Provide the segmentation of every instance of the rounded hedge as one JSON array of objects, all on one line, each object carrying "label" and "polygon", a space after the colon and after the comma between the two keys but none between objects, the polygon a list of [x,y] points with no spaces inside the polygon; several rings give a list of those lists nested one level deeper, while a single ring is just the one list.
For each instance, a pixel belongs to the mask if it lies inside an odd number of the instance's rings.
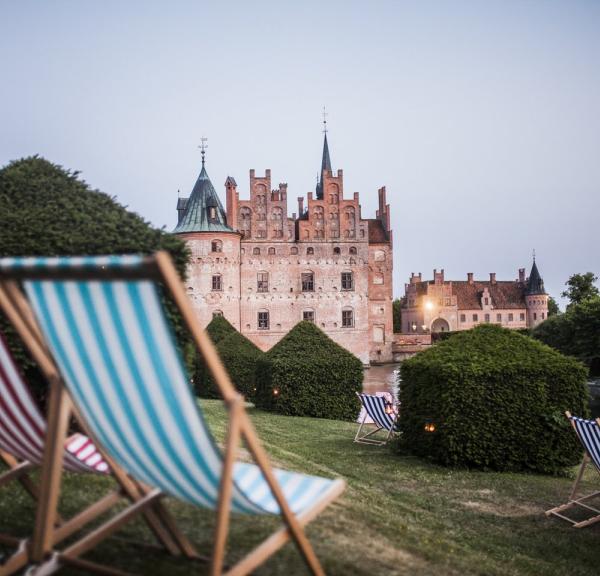
[{"label": "rounded hedge", "polygon": [[[152,226],[138,215],[129,211],[108,195],[93,189],[74,172],[69,171],[42,158],[35,156],[14,161],[0,169],[0,256],[27,256],[92,255],[137,253],[149,254],[159,250],[166,250],[170,253],[181,276],[184,277],[189,254],[186,244],[176,237]],[[45,399],[47,385],[8,322],[0,316],[0,330],[7,334],[9,345],[17,362],[21,366],[36,397],[42,404]],[[178,313],[170,306],[170,313],[180,346],[188,363],[192,364],[194,352]]]},{"label": "rounded hedge", "polygon": [[257,388],[255,403],[258,407],[283,414],[346,420],[355,419],[360,406],[356,393],[362,390],[363,368],[361,361],[348,351],[336,343],[311,322],[305,321],[299,323],[278,343],[258,361],[256,378]]},{"label": "rounded hedge", "polygon": [[441,464],[491,469],[556,473],[580,460],[581,448],[564,414],[567,409],[577,415],[588,416],[587,370],[582,364],[527,336],[494,325],[484,325],[471,330],[455,334],[450,338],[404,362],[401,367],[400,399],[402,404],[400,427],[402,433],[398,448],[417,455],[430,458]]},{"label": "rounded hedge", "polygon": [[[246,398],[250,400],[254,399],[256,388],[256,362],[264,353],[248,339],[240,333],[222,316],[215,316],[209,324],[206,330],[215,345],[221,359],[236,389]],[[207,398],[218,398],[222,397],[212,376],[206,368],[201,358],[198,362],[194,379],[196,390],[199,396]]]}]

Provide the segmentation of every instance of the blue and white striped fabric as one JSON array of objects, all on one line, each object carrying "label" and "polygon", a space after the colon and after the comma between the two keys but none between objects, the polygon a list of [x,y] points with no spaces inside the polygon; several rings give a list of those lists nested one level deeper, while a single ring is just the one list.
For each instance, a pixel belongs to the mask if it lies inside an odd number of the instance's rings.
[{"label": "blue and white striped fabric", "polygon": [[144,262],[144,256],[138,255],[108,255],[104,256],[91,256],[69,257],[65,256],[49,257],[10,257],[0,259],[0,271],[15,269],[54,269],[85,268],[131,268],[139,266]]},{"label": "blue and white striped fabric", "polygon": [[[26,280],[25,288],[45,336],[74,399],[95,436],[118,464],[135,477],[180,499],[208,508],[216,508],[222,467],[222,457],[192,393],[155,285],[152,281],[118,281]],[[252,514],[278,514],[280,510],[260,469],[254,464],[237,463],[234,467],[233,511]],[[276,469],[275,474],[292,511],[298,514],[325,496],[335,481]]]},{"label": "blue and white striped fabric", "polygon": [[588,420],[573,416],[571,416],[570,419],[574,425],[578,435],[586,451],[589,455],[594,464],[600,473],[600,427],[595,420]]},{"label": "blue and white striped fabric", "polygon": [[388,431],[394,429],[397,414],[393,408],[389,415],[386,411],[386,406],[390,406],[389,402],[385,398],[385,397],[359,393],[358,396],[367,413],[374,423]]}]

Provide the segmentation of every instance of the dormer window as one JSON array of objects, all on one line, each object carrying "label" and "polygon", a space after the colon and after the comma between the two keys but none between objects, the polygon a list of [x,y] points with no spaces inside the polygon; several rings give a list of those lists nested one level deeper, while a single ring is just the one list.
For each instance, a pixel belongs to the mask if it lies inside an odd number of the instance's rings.
[{"label": "dormer window", "polygon": [[212,206],[210,207],[209,208],[209,219],[214,221],[217,217],[216,211],[216,207]]}]

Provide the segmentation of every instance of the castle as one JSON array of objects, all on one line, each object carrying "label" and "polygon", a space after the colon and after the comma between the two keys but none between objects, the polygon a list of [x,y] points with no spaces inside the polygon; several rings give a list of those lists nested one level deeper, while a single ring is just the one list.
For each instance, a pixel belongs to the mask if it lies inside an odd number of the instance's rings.
[{"label": "castle", "polygon": [[467,330],[481,323],[494,323],[509,328],[533,328],[546,319],[548,314],[548,296],[545,291],[543,282],[534,258],[529,278],[525,278],[525,269],[519,269],[518,279],[513,281],[504,281],[496,280],[496,273],[491,273],[488,281],[475,280],[472,273],[468,273],[466,281],[447,281],[444,277],[444,271],[433,270],[433,281],[423,281],[420,273],[411,275],[410,282],[405,285],[405,295],[402,308],[402,332],[419,334],[450,331]]},{"label": "castle", "polygon": [[334,340],[356,355],[365,364],[391,361],[393,333],[392,308],[393,290],[392,283],[393,249],[390,213],[385,187],[378,189],[379,206],[374,219],[362,219],[358,193],[344,197],[343,171],[332,172],[327,136],[325,129],[320,177],[314,194],[308,192],[306,207],[302,196],[298,198],[298,212],[289,217],[287,183],[272,189],[270,169],[262,177],[250,170],[249,199],[240,199],[235,178],[228,176],[225,182],[226,211],[207,174],[203,149],[201,172],[189,197],[177,199],[178,222],[174,232],[187,242],[192,254],[188,271],[187,290],[201,324],[205,327],[215,315],[222,315],[235,327],[263,350],[269,349],[301,320],[312,321]]}]

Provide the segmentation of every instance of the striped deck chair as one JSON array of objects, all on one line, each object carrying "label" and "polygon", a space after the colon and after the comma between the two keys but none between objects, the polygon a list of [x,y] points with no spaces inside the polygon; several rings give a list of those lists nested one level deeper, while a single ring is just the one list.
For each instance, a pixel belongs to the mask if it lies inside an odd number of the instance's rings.
[{"label": "striped deck chair", "polygon": [[[0,458],[8,469],[0,475],[0,487],[17,480],[34,500],[39,500],[40,490],[29,476],[29,472],[42,465],[46,432],[46,422],[9,350],[5,337],[0,332]],[[92,440],[83,434],[77,433],[67,439],[62,450],[62,466],[64,470],[77,473],[111,475],[109,466]],[[105,512],[122,498],[120,490],[108,495],[102,502],[98,503],[66,522],[58,518],[56,529],[53,537],[55,542],[59,542],[74,533],[99,515]],[[0,542],[17,548],[15,554],[0,565],[0,574],[5,575],[21,569],[29,562],[28,547],[30,541],[0,533]]]},{"label": "striped deck chair", "polygon": [[[292,537],[313,574],[324,573],[303,528],[346,488],[343,479],[332,480],[272,468],[245,410],[243,399],[235,390],[208,336],[201,328],[168,254],[158,253],[152,257],[129,256],[0,260],[0,276],[21,280],[40,327],[78,410],[107,453],[128,473],[154,489],[114,520],[110,520],[89,537],[85,537],[51,558],[50,564],[77,558],[120,527],[146,505],[167,494],[197,506],[216,510],[217,520],[211,564],[211,575],[222,574],[230,513],[280,516],[285,524],[227,572],[230,576],[250,573]],[[162,305],[158,282],[173,299],[222,394],[230,417],[224,453],[218,448],[194,396]],[[240,442],[244,441],[253,460],[252,464],[235,461]]]},{"label": "striped deck chair", "polygon": [[[393,433],[397,430],[396,426],[398,415],[398,409],[384,397],[362,393],[357,393],[364,411],[364,412],[353,442],[380,445],[387,443]],[[380,431],[387,432],[384,439],[378,439],[372,437]],[[375,428],[366,433],[361,434],[362,429],[368,426],[375,426]],[[367,418],[371,419],[373,423],[366,423]]]},{"label": "striped deck chair", "polygon": [[[577,528],[585,527],[600,521],[600,510],[592,506],[588,502],[596,497],[600,496],[600,491],[577,497],[578,488],[585,470],[588,464],[592,464],[600,475],[600,419],[588,420],[573,416],[567,411],[566,416],[570,421],[579,439],[585,450],[583,460],[575,480],[568,502],[545,512],[547,516],[555,516],[567,521]],[[583,520],[573,520],[562,513],[574,508],[578,508],[594,515]]]}]

